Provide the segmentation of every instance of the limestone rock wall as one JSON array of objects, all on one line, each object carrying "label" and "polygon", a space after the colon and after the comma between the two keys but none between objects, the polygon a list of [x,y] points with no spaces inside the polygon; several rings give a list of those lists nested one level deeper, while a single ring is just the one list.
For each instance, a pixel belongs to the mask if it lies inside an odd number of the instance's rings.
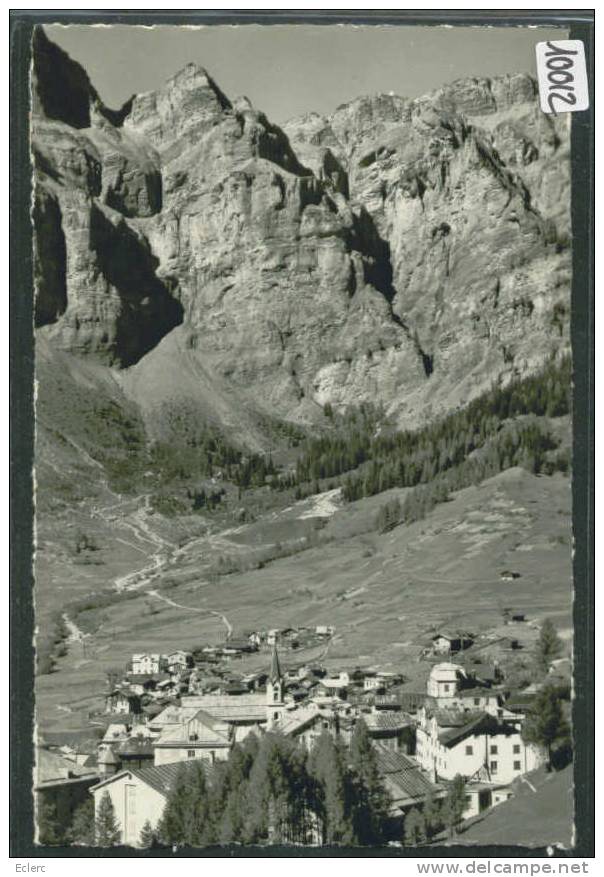
[{"label": "limestone rock wall", "polygon": [[[36,200],[33,216],[36,238],[37,323],[54,346],[136,372],[136,387],[144,387],[147,374],[175,372],[164,393],[178,393],[178,371],[185,359],[172,358],[164,351],[186,348],[187,369],[214,376],[222,391],[229,385],[248,408],[288,419],[312,422],[326,402],[343,407],[363,401],[380,401],[406,426],[463,403],[496,380],[529,371],[568,345],[567,320],[559,318],[570,301],[568,130],[540,114],[531,77],[463,81],[415,101],[390,95],[362,98],[338,109],[329,119],[313,114],[291,121],[281,131],[243,97],[230,101],[203,68],[189,64],[158,91],[135,96],[117,112],[105,108],[83,70],[37,31],[34,47],[32,152],[36,169]],[[57,80],[69,96],[68,109],[62,109],[50,81],[49,67],[61,70]],[[179,345],[158,344],[179,325]]]},{"label": "limestone rock wall", "polygon": [[[460,81],[413,102],[391,95],[363,98],[337,109],[329,119],[314,115],[290,121],[285,127],[294,147],[321,152],[328,145],[347,171],[351,208],[360,219],[369,213],[382,246],[374,241],[374,252],[381,253],[382,276],[390,286],[394,313],[408,329],[426,366],[426,381],[408,382],[404,393],[389,402],[403,423],[462,404],[495,381],[535,370],[550,354],[568,349],[568,315],[570,296],[570,197],[569,132],[567,123],[544,115],[539,109],[535,82],[526,74],[490,80],[476,79]],[[330,370],[321,372],[321,380],[332,381]]]}]

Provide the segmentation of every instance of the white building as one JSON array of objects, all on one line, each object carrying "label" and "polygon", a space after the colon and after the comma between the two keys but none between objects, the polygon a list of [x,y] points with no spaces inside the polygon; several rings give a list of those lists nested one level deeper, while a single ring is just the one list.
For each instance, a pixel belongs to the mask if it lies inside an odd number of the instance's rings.
[{"label": "white building", "polygon": [[500,690],[476,683],[473,678],[468,678],[463,667],[452,663],[439,663],[432,668],[427,684],[427,694],[435,699],[439,707],[470,711],[484,710],[494,716],[502,716],[500,700]]},{"label": "white building", "polygon": [[193,665],[192,653],[182,650],[176,650],[166,656],[166,666],[169,672],[174,674],[182,672]]},{"label": "white building", "polygon": [[332,729],[333,723],[328,716],[322,715],[317,705],[311,703],[286,712],[282,718],[278,730],[285,735],[292,737],[310,751],[321,734]]},{"label": "white building", "polygon": [[437,664],[431,669],[430,675],[427,684],[427,694],[437,699],[451,700],[457,693],[460,686],[460,680],[463,673],[461,666],[446,662]]},{"label": "white building", "polygon": [[366,675],[363,680],[363,687],[365,691],[369,691],[378,689],[383,686],[383,680],[375,673],[371,675]]},{"label": "white building", "polygon": [[250,733],[256,733],[261,728],[270,729],[279,728],[286,710],[283,676],[276,647],[274,647],[267,681],[266,692],[235,695],[194,695],[181,697],[181,706],[171,705],[149,722],[149,727],[153,733],[158,735],[154,745],[154,756],[155,766],[200,758],[211,763],[226,759],[232,746],[244,739]]},{"label": "white building", "polygon": [[500,699],[500,692],[488,688],[478,687],[463,689],[456,694],[452,700],[452,707],[459,708],[468,711],[474,711],[481,710],[497,717],[504,717],[507,713],[501,708]]},{"label": "white building", "polygon": [[159,673],[167,667],[167,659],[165,655],[155,654],[134,654],[132,657],[132,674],[137,675],[150,675]]},{"label": "white building", "polygon": [[233,741],[232,728],[226,722],[214,719],[199,709],[193,717],[181,723],[166,728],[154,742],[154,764],[161,765],[201,758],[213,764],[217,760],[227,760]]},{"label": "white building", "polygon": [[469,779],[480,776],[483,781],[499,785],[511,783],[514,779],[539,767],[546,760],[543,751],[531,744],[525,744],[521,736],[519,725],[501,720],[483,711],[473,714],[455,710],[441,710],[429,711],[424,708],[420,711],[420,721],[416,731],[416,758],[424,769],[428,770],[435,778],[452,779],[459,774]]},{"label": "white building", "polygon": [[184,765],[180,763],[172,763],[166,765],[119,771],[91,788],[94,797],[95,811],[97,815],[103,793],[107,792],[112,802],[120,831],[122,845],[139,846],[141,831],[147,820],[154,831],[162,817],[168,796]]},{"label": "white building", "polygon": [[470,647],[473,643],[473,637],[464,632],[457,632],[441,631],[432,638],[432,651],[436,654],[453,654]]}]

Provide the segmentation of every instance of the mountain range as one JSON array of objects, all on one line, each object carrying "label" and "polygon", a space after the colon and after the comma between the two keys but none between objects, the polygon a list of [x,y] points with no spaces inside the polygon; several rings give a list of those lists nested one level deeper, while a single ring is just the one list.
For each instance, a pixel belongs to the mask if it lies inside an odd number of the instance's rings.
[{"label": "mountain range", "polygon": [[[211,424],[244,449],[267,450],[267,422],[291,423],[311,431],[323,422],[326,406],[341,411],[364,402],[379,403],[397,427],[412,429],[462,406],[493,385],[536,372],[548,360],[568,352],[571,269],[569,127],[566,118],[544,115],[539,108],[536,82],[526,73],[460,80],[414,100],[389,94],[361,97],[336,109],[329,118],[312,113],[276,126],[244,97],[229,99],[205,69],[190,63],[157,91],[135,95],[117,111],[106,107],[83,69],[37,28],[34,35],[32,73],[35,263],[37,352],[41,429],[76,415],[77,392],[104,398],[141,419],[149,439],[170,439],[178,425]],[[50,431],[38,441],[53,442]]]}]

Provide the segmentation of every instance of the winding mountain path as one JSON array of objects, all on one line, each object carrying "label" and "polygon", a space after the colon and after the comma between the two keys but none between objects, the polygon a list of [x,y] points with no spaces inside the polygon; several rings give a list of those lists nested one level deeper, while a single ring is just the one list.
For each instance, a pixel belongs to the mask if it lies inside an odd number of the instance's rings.
[{"label": "winding mountain path", "polygon": [[193,612],[197,612],[206,613],[221,619],[227,630],[227,639],[230,639],[233,632],[233,628],[226,615],[217,610],[197,607],[187,607],[181,604],[179,604],[155,590],[147,590],[146,593],[150,596],[156,597],[171,606],[177,608]]},{"label": "winding mountain path", "polygon": [[69,617],[67,613],[63,613],[62,617],[65,625],[69,632],[67,639],[67,643],[78,642],[83,642],[85,635],[81,630]]}]

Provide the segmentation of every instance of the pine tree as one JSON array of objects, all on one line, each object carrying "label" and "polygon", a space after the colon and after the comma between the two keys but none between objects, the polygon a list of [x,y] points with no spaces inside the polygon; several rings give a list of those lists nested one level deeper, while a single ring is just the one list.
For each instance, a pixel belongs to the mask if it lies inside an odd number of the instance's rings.
[{"label": "pine tree", "polygon": [[550,619],[545,619],[542,625],[536,647],[536,661],[538,669],[543,673],[547,673],[552,661],[559,655],[562,648],[562,643],[558,635],[555,627],[553,623]]},{"label": "pine tree", "polygon": [[94,800],[90,797],[75,809],[72,820],[67,832],[67,836],[68,842],[75,845],[88,846],[94,846],[95,842],[95,819]]},{"label": "pine tree", "polygon": [[311,780],[311,807],[319,818],[322,827],[323,843],[351,845],[355,840],[352,818],[352,791],[350,777],[347,773],[344,753],[341,748],[335,744],[330,734],[326,730],[316,742],[308,758],[308,769]]},{"label": "pine tree", "polygon": [[457,774],[450,785],[447,796],[444,800],[442,810],[443,820],[448,829],[451,836],[455,834],[458,824],[461,822],[466,805],[466,793],[465,789],[466,783],[465,779],[459,774]]},{"label": "pine tree", "polygon": [[216,771],[210,798],[210,814],[212,818],[213,832],[212,843],[228,843],[242,840],[246,818],[247,785],[251,769],[258,750],[258,741],[255,735],[249,735],[241,745],[237,744],[230,753],[228,761],[224,765],[220,765]]},{"label": "pine tree", "polygon": [[204,844],[208,835],[209,811],[209,799],[203,766],[197,761],[195,764],[182,765],[178,773],[173,787],[168,797],[158,830],[161,840],[170,845],[185,845],[198,847]]},{"label": "pine tree", "polygon": [[48,801],[38,800],[37,818],[38,836],[39,843],[45,846],[60,845],[64,842],[64,836],[63,831],[59,823],[56,806]]},{"label": "pine tree", "polygon": [[250,773],[246,803],[246,818],[243,841],[250,843],[261,843],[267,841],[271,843],[305,843],[310,830],[311,815],[309,803],[309,780],[305,765],[305,753],[290,739],[274,733],[268,733],[262,739]]},{"label": "pine tree", "polygon": [[416,846],[426,841],[427,835],[425,818],[421,811],[413,807],[404,818],[404,841],[406,846]]},{"label": "pine tree", "polygon": [[568,741],[570,736],[570,729],[564,716],[560,694],[553,686],[547,686],[538,693],[533,706],[522,727],[522,737],[525,742],[546,748],[548,755],[548,763],[551,767],[552,757],[552,749],[556,743],[564,743]]},{"label": "pine tree", "polygon": [[115,814],[115,810],[109,793],[106,790],[101,797],[95,823],[95,829],[96,845],[100,847],[110,847],[119,844],[121,839],[121,831]]},{"label": "pine tree", "polygon": [[441,809],[432,792],[430,792],[426,798],[424,803],[423,812],[425,820],[427,838],[430,839],[440,830],[442,823]]},{"label": "pine tree", "polygon": [[146,820],[141,830],[139,841],[140,848],[149,849],[155,847],[157,844],[157,838],[155,833],[149,820]]},{"label": "pine tree", "polygon": [[377,760],[365,722],[361,718],[356,724],[350,747],[350,758],[353,771],[356,797],[354,820],[355,834],[359,843],[370,845],[378,844],[383,841],[388,814],[389,798],[378,771]]}]

